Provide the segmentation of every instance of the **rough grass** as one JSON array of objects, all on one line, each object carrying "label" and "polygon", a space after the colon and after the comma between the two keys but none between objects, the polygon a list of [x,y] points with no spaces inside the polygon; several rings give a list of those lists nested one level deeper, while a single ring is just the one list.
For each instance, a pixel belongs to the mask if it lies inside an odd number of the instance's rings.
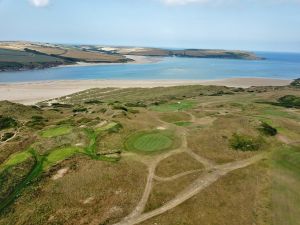
[{"label": "rough grass", "polygon": [[164,121],[170,123],[174,123],[182,121],[189,121],[191,119],[190,115],[186,114],[188,113],[180,112],[170,112],[166,113],[161,113],[159,114],[159,118]]},{"label": "rough grass", "polygon": [[186,153],[177,153],[179,154],[173,155],[161,161],[158,165],[156,169],[156,175],[162,177],[168,177],[188,171],[195,170],[203,169],[203,165],[199,162],[197,161]]},{"label": "rough grass", "polygon": [[72,131],[72,127],[67,125],[63,125],[61,126],[53,127],[45,130],[41,132],[41,136],[45,138],[50,138],[64,135],[68,134]]},{"label": "rough grass", "polygon": [[61,166],[73,168],[63,177],[55,181],[45,176],[41,181],[40,184],[27,189],[24,193],[13,206],[13,210],[6,214],[0,217],[0,225],[17,224],[32,224],[36,225],[53,224],[62,224],[66,225],[83,224],[114,224],[131,212],[142,196],[145,185],[147,170],[145,166],[138,162],[130,160],[122,160],[118,163],[111,163],[100,161],[90,160],[86,158],[77,157],[70,160],[64,161]]},{"label": "rough grass", "polygon": [[148,153],[166,150],[170,149],[174,146],[175,140],[174,142],[175,136],[171,132],[165,131],[160,131],[154,130],[156,131],[148,131],[138,132],[132,135],[126,140],[125,144],[125,148],[130,151],[134,151]]},{"label": "rough grass", "polygon": [[[154,182],[154,185],[148,201],[145,210],[145,212],[153,210],[160,207],[164,204],[169,201],[173,198],[181,191],[196,179],[200,175],[199,172],[197,173],[191,174],[177,179],[175,180],[164,182],[157,182],[159,181]],[[169,223],[161,223],[164,224],[171,224]],[[156,223],[151,223],[154,224]]]},{"label": "rough grass", "polygon": [[[195,196],[180,205],[165,213],[141,223],[144,225],[163,224],[194,225],[200,224],[223,225],[238,225],[267,224],[271,224],[271,214],[269,204],[269,179],[266,175],[266,167],[262,164],[257,164],[249,167],[232,172],[211,185]],[[165,190],[170,192],[170,186],[176,189],[176,185],[166,185]],[[153,201],[153,205],[157,207],[160,204],[154,205],[157,201]],[[161,187],[159,193],[164,193]]]}]

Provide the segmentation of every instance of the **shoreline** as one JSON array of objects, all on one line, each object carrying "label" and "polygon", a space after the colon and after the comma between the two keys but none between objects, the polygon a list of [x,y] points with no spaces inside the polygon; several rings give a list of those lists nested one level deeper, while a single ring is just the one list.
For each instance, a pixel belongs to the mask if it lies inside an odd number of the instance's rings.
[{"label": "shoreline", "polygon": [[64,96],[88,89],[93,88],[105,88],[109,87],[122,88],[129,88],[138,87],[142,88],[163,87],[186,85],[211,85],[246,88],[252,86],[284,86],[289,84],[293,80],[266,78],[227,78],[229,79],[209,80],[109,80],[105,79],[89,80],[63,80],[43,81],[21,82],[0,83],[0,101],[5,100],[30,105],[42,101]]}]

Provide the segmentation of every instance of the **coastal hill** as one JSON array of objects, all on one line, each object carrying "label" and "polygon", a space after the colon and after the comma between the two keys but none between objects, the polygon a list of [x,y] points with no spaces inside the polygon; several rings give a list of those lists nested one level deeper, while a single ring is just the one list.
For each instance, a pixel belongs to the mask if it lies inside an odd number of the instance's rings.
[{"label": "coastal hill", "polygon": [[9,71],[20,70],[39,69],[53,67],[61,65],[70,65],[78,63],[126,63],[134,61],[130,56],[143,56],[170,57],[174,56],[179,57],[210,58],[236,59],[255,60],[261,60],[262,58],[255,55],[254,53],[245,51],[217,50],[195,49],[169,50],[171,49],[151,48],[123,47],[111,47],[95,45],[68,45],[44,43],[22,42],[0,42],[0,71]]}]

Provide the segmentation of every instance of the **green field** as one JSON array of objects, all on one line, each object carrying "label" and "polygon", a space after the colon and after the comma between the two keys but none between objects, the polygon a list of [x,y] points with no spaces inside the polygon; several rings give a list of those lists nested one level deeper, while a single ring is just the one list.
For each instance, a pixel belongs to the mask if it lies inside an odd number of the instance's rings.
[{"label": "green field", "polygon": [[29,150],[28,151],[20,152],[14,154],[9,157],[9,159],[2,164],[0,166],[0,173],[3,169],[4,170],[9,167],[14,166],[25,161],[26,160],[30,157],[32,156],[32,155]]},{"label": "green field", "polygon": [[82,152],[82,149],[81,149],[77,147],[63,147],[65,148],[60,148],[52,151],[49,155],[45,157],[45,159],[43,162],[43,169],[45,170],[61,161],[62,161],[72,156],[77,153]]},{"label": "green field", "polygon": [[271,160],[273,182],[272,185],[272,205],[274,208],[274,224],[277,225],[285,224],[286,225],[294,225],[299,224],[300,218],[300,194],[299,190],[300,184],[300,148],[284,147],[273,152],[272,161]]},{"label": "green field", "polygon": [[156,152],[171,149],[174,145],[174,138],[175,138],[172,133],[165,131],[142,131],[144,132],[139,132],[132,135],[126,140],[125,144],[125,148],[130,151],[134,151],[148,153]]},{"label": "green field", "polygon": [[48,129],[41,132],[41,136],[45,138],[50,138],[64,135],[68,134],[72,131],[72,127],[71,127],[67,125],[63,125],[61,126],[53,127]]},{"label": "green field", "polygon": [[170,103],[163,104],[159,105],[151,106],[150,109],[155,111],[162,112],[173,112],[185,110],[193,108],[196,104],[195,102],[186,100],[182,100],[184,101],[181,101]]}]

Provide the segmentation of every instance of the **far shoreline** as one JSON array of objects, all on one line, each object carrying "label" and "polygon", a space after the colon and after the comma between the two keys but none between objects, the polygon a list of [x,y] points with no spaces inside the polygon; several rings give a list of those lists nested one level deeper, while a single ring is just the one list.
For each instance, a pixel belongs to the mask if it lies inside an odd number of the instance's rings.
[{"label": "far shoreline", "polygon": [[109,80],[105,79],[89,80],[55,80],[43,81],[21,82],[14,82],[0,83],[0,100],[6,100],[18,103],[27,104],[27,105],[34,104],[38,102],[60,97],[81,91],[92,88],[106,88],[110,87],[119,88],[141,88],[164,87],[187,85],[211,85],[247,88],[253,86],[284,86],[290,84],[292,80],[285,79],[263,78],[254,78],[249,77],[247,78],[233,78],[214,80]]}]

